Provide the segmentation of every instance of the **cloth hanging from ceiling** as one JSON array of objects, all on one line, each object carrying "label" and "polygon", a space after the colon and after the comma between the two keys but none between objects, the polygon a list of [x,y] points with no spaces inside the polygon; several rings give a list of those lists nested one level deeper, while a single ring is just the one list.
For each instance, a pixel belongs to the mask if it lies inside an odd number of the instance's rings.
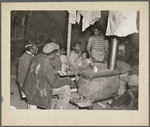
[{"label": "cloth hanging from ceiling", "polygon": [[138,31],[136,25],[137,27],[136,21],[137,15],[137,11],[110,11],[109,14],[108,19],[108,23],[106,33],[107,36],[114,35],[121,37],[124,37],[128,35],[133,33],[137,33]]},{"label": "cloth hanging from ceiling", "polygon": [[74,24],[77,22],[79,24],[81,18],[81,14],[83,16],[82,25],[82,31],[86,31],[84,30],[89,27],[89,26],[94,24],[95,22],[99,20],[100,17],[101,19],[101,11],[68,11],[69,13],[69,23]]},{"label": "cloth hanging from ceiling", "polygon": [[68,11],[69,13],[69,23],[71,24],[75,24],[76,22],[76,11]]},{"label": "cloth hanging from ceiling", "polygon": [[83,31],[91,25],[92,25],[97,21],[98,21],[100,17],[101,19],[101,11],[80,11],[80,13],[83,17],[82,24],[82,31]]}]

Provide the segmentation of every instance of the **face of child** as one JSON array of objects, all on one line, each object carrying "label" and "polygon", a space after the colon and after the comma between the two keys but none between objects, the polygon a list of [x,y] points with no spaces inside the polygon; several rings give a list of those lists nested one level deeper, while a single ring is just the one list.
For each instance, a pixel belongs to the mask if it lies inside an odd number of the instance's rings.
[{"label": "face of child", "polygon": [[80,51],[80,45],[78,44],[76,44],[74,48],[75,48],[76,51]]},{"label": "face of child", "polygon": [[99,35],[100,31],[98,29],[94,29],[94,35],[97,35],[95,36]]},{"label": "face of child", "polygon": [[82,54],[82,59],[85,60],[87,56],[87,54],[85,53]]}]

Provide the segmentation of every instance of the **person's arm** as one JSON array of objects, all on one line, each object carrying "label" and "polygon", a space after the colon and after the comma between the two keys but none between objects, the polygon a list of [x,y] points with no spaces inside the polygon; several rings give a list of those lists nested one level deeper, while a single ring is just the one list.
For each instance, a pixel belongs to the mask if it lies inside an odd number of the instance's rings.
[{"label": "person's arm", "polygon": [[58,71],[61,71],[62,65],[62,63],[60,57],[58,57]]},{"label": "person's arm", "polygon": [[69,61],[72,67],[77,67],[77,65],[81,62],[81,58],[77,58],[73,53],[74,52],[71,52],[69,57]]},{"label": "person's arm", "polygon": [[109,52],[109,47],[108,40],[105,40],[105,57],[107,60]]},{"label": "person's arm", "polygon": [[56,86],[55,85],[57,78],[53,71],[53,68],[49,60],[47,59],[45,62],[44,68],[45,76],[46,80],[48,83],[52,88]]},{"label": "person's arm", "polygon": [[88,39],[87,50],[88,52],[91,57],[92,57],[91,51],[90,51],[92,44],[92,38],[90,38]]},{"label": "person's arm", "polygon": [[61,79],[57,78],[53,71],[53,68],[49,60],[46,60],[45,63],[44,68],[45,76],[46,80],[51,87],[54,88],[58,88],[68,84],[71,84],[71,81],[66,79]]},{"label": "person's arm", "polygon": [[78,58],[76,62],[74,64],[75,67],[77,67],[81,61],[81,58]]},{"label": "person's arm", "polygon": [[26,70],[22,61],[20,59],[18,69],[18,80],[20,87],[20,89],[22,89],[21,86],[22,88],[23,84],[26,74]]},{"label": "person's arm", "polygon": [[88,40],[87,49],[88,52],[93,61],[93,62],[97,62],[96,61],[91,52],[92,43],[92,39],[91,36]]}]

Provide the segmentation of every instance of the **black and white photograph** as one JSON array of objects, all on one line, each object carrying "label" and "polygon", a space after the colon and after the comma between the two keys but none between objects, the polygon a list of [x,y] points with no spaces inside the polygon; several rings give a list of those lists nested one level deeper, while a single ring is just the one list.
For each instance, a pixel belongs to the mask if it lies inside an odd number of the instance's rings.
[{"label": "black and white photograph", "polygon": [[[78,110],[79,115],[81,111],[91,112],[96,110],[100,113],[108,110],[112,112],[131,111],[137,112],[141,110],[139,109],[140,93],[140,68],[139,64],[140,62],[139,58],[141,51],[140,46],[144,44],[140,39],[141,38],[140,34],[143,29],[139,26],[142,24],[140,19],[142,15],[140,9],[103,9],[99,8],[81,9],[49,9],[17,9],[13,8],[9,13],[10,24],[9,25],[10,34],[9,43],[10,52],[9,56],[10,60],[10,73],[10,92],[8,91],[10,99],[9,102],[9,110],[14,112],[22,110],[25,111],[31,110],[34,112],[42,111],[46,112],[68,110],[65,112]],[[3,97],[3,101],[5,101],[6,97]]]},{"label": "black and white photograph", "polygon": [[63,109],[80,110],[84,109],[97,110],[138,110],[138,86],[139,50],[139,19],[140,13],[137,11],[116,11],[110,10],[106,11],[98,10],[94,11],[90,10],[76,10],[72,11],[12,11],[11,14],[11,87],[10,107],[18,109],[30,109],[28,110],[37,109],[54,109],[58,110]]}]

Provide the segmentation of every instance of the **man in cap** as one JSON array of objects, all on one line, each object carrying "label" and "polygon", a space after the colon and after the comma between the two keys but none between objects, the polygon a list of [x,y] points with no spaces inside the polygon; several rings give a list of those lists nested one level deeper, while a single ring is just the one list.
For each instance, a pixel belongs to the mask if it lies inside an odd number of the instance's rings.
[{"label": "man in cap", "polygon": [[58,95],[58,102],[56,108],[59,109],[66,109],[67,105],[69,104],[70,96],[71,96],[70,87],[69,85],[72,84],[71,80],[65,79],[59,79],[53,71],[54,71],[50,59],[53,60],[55,59],[55,53],[59,48],[59,46],[55,43],[47,43],[43,48],[43,54],[39,54],[32,59],[24,82],[23,89],[24,92],[26,96],[27,100],[30,105],[30,109],[32,109],[32,107],[37,108],[37,106],[46,109],[50,109],[51,107],[52,96],[56,94]]},{"label": "man in cap", "polygon": [[53,66],[54,71],[57,71],[55,72],[60,71],[61,71],[62,65],[62,63],[60,59],[60,46],[55,42],[53,43],[56,43],[59,47],[59,49],[55,52],[55,56],[54,60],[52,60],[50,59],[51,62]]},{"label": "man in cap", "polygon": [[22,91],[22,88],[25,77],[29,66],[31,60],[38,51],[38,49],[36,45],[36,44],[29,42],[25,47],[26,51],[20,58],[19,62],[18,71],[18,79],[19,85],[21,92],[23,98],[24,95]]}]

